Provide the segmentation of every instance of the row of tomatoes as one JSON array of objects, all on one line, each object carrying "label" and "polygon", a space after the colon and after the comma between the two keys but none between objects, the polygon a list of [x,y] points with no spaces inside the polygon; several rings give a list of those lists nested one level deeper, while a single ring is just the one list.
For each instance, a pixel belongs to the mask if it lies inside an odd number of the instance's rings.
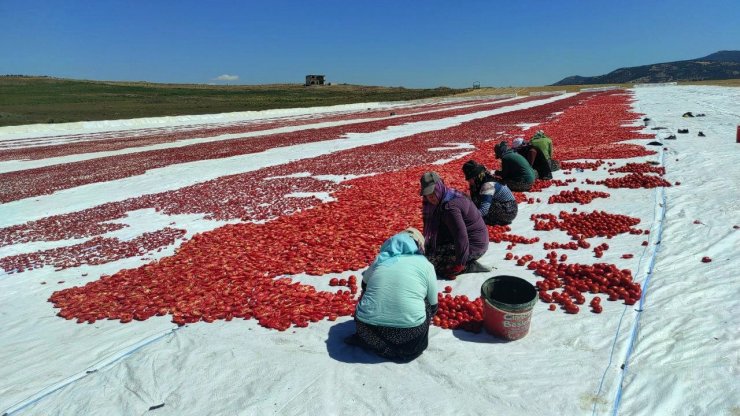
[{"label": "row of tomatoes", "polygon": [[[329,181],[322,181],[307,177],[284,177],[300,172],[309,172],[314,175],[379,174],[429,164],[441,158],[451,158],[457,150],[427,152],[428,147],[442,147],[447,143],[466,136],[475,141],[482,140],[488,135],[486,127],[492,124],[512,124],[511,131],[517,131],[516,122],[526,120],[535,122],[543,120],[552,112],[563,109],[549,104],[546,109],[535,107],[475,120],[444,130],[418,134],[387,143],[342,151],[309,159],[305,159],[241,174],[227,176],[171,191],[147,195],[118,202],[105,204],[81,211],[52,216],[23,224],[0,229],[0,247],[36,241],[54,241],[95,236],[119,229],[126,225],[109,222],[124,217],[130,211],[152,208],[166,214],[205,214],[208,219],[227,220],[264,221],[316,206],[320,201],[314,198],[285,198],[284,195],[297,191],[332,193],[342,186]],[[114,167],[103,164],[104,160],[96,160],[96,169],[105,172],[115,171]],[[304,140],[314,140],[317,132],[300,132]],[[277,145],[267,138],[255,142],[265,142],[268,147]],[[570,103],[564,99],[560,106],[566,106]],[[129,156],[120,156],[122,160],[130,160]],[[426,119],[419,115],[420,120]]]},{"label": "row of tomatoes", "polygon": [[110,238],[96,237],[86,242],[70,246],[51,249],[25,254],[13,255],[0,258],[0,268],[11,274],[39,268],[49,265],[54,267],[56,271],[79,266],[86,264],[91,265],[98,265],[130,257],[140,256],[152,251],[161,249],[173,244],[187,232],[185,230],[167,227],[158,231],[145,233],[131,240],[123,241],[117,238]]},{"label": "row of tomatoes", "polygon": [[506,241],[515,244],[532,244],[537,243],[541,239],[538,237],[529,238],[511,233],[511,226],[509,225],[503,226],[497,225],[488,227],[489,237],[489,241],[496,243],[500,243]]},{"label": "row of tomatoes", "polygon": [[[0,149],[0,161],[13,160],[35,160],[84,153],[90,153],[126,149],[198,138],[242,134],[288,127],[295,127],[311,124],[371,119],[388,117],[389,113],[386,109],[362,111],[307,114],[300,117],[291,117],[249,120],[238,122],[203,124],[192,126],[166,127],[58,136],[49,136],[32,139],[36,141],[65,141],[63,145],[58,144]],[[475,99],[462,102],[417,105],[400,108],[396,107],[393,112],[400,116],[424,112],[444,110],[462,105],[469,106],[479,106],[489,104],[494,100]],[[17,141],[22,142],[24,138]]]},{"label": "row of tomatoes", "polygon": [[572,161],[565,161],[561,162],[560,166],[562,170],[566,171],[570,171],[575,169],[588,170],[596,171],[600,167],[606,163],[608,163],[603,160],[599,159],[599,160],[585,162],[585,161],[576,162]]},{"label": "row of tomatoes", "polygon": [[[112,156],[5,173],[0,173],[0,181],[5,184],[0,190],[0,203],[52,193],[59,190],[68,189],[87,184],[115,180],[144,174],[149,170],[177,164],[257,153],[276,148],[343,138],[350,133],[370,133],[411,122],[433,120],[500,108],[509,103],[493,103],[487,105],[459,108],[435,112],[418,114],[408,116],[319,128],[309,128],[297,131],[265,135],[257,140],[251,137],[205,142],[174,148],[149,150],[123,155]],[[525,101],[530,99],[525,97],[519,101]]]},{"label": "row of tomatoes", "polygon": [[[611,94],[597,94],[586,96],[577,111],[566,111],[559,116],[525,131],[524,135],[533,134],[535,130],[543,130],[554,140],[554,158],[563,161],[582,159],[600,160],[638,157],[656,154],[653,150],[648,150],[643,146],[618,143],[626,139],[651,138],[655,136],[641,133],[642,127],[625,125],[641,116],[633,112],[630,101],[632,97],[623,91]],[[565,164],[564,170],[581,167]]]},{"label": "row of tomatoes", "polygon": [[[531,188],[529,192],[538,192],[542,190],[553,186],[562,187],[569,186],[569,184],[578,181],[574,178],[570,178],[563,180],[558,179],[544,180],[539,180],[535,181]],[[518,202],[522,202],[520,199]]]}]

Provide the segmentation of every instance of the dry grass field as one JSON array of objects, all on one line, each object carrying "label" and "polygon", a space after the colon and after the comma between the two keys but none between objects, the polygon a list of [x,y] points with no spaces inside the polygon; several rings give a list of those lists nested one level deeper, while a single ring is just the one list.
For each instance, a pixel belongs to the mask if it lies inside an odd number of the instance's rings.
[{"label": "dry grass field", "polygon": [[452,95],[465,91],[460,89],[443,88],[425,89],[411,89],[400,87],[382,87],[347,85],[330,85],[318,87],[306,87],[300,84],[249,85],[162,84],[139,82],[114,82],[71,80],[40,77],[7,77],[0,77],[0,126],[28,124],[123,119],[146,117],[205,114],[285,108],[297,108],[369,102],[402,101]]}]

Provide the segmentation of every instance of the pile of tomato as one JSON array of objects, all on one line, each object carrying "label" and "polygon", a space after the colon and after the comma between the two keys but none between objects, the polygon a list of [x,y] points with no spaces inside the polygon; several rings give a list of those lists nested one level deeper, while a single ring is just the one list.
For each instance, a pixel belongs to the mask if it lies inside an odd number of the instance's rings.
[{"label": "pile of tomato", "polygon": [[488,226],[489,236],[489,241],[496,243],[500,243],[506,241],[513,243],[529,244],[533,244],[539,241],[539,237],[528,238],[510,233],[512,227],[508,225],[504,226],[496,225],[498,226]]},{"label": "pile of tomato", "polygon": [[[608,295],[608,300],[613,301],[621,299],[628,305],[632,305],[640,299],[642,292],[641,286],[633,280],[631,271],[627,269],[620,269],[613,264],[597,263],[591,265],[562,263],[557,260],[557,253],[551,251],[545,259],[530,263],[529,268],[534,270],[535,274],[545,279],[534,283],[539,293],[539,297],[542,302],[559,304],[569,313],[578,313],[578,306],[585,303],[585,293]],[[599,300],[590,302],[594,312],[600,313],[602,308],[594,308],[594,304],[600,305],[600,297]]]},{"label": "pile of tomato", "polygon": [[603,252],[609,249],[609,247],[608,243],[602,243],[594,248],[594,253],[595,257],[599,258],[603,257]]},{"label": "pile of tomato", "polygon": [[593,199],[600,198],[606,198],[611,197],[609,193],[597,191],[581,190],[577,187],[571,191],[565,190],[556,195],[550,196],[548,200],[548,204],[561,203],[577,203],[582,205],[590,203]]},{"label": "pile of tomato", "polygon": [[671,187],[672,185],[664,179],[657,176],[647,175],[640,173],[632,173],[628,175],[616,178],[609,178],[599,181],[591,181],[587,179],[585,183],[594,184],[602,184],[609,188],[630,188],[634,189],[641,188]]},{"label": "pile of tomato", "polygon": [[549,242],[543,243],[543,247],[545,250],[558,249],[577,250],[581,248],[586,249],[590,247],[590,243],[584,239],[580,239],[577,241],[571,241],[566,243],[554,242]]},{"label": "pile of tomato", "polygon": [[471,300],[465,295],[452,296],[450,293],[438,293],[438,311],[431,323],[444,329],[463,329],[463,330],[476,333],[481,332],[483,325],[483,305],[481,297]]},{"label": "pile of tomato", "polygon": [[644,174],[651,173],[655,173],[659,175],[665,175],[665,168],[661,166],[656,166],[646,162],[647,163],[628,163],[625,165],[618,168],[609,169],[610,172],[631,173],[639,173]]},{"label": "pile of tomato", "polygon": [[[612,214],[602,211],[571,213],[562,210],[557,217],[552,214],[532,214],[531,219],[535,222],[534,229],[548,231],[556,228],[565,231],[574,240],[581,240],[597,236],[610,238],[622,233],[630,232],[635,233],[633,226],[639,223],[641,219],[618,214]],[[641,229],[638,233],[642,233]]]}]

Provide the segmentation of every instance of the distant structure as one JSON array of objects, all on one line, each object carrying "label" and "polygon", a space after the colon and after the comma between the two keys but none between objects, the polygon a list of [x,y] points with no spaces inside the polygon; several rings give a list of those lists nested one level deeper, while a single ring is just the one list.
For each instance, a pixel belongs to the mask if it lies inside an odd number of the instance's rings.
[{"label": "distant structure", "polygon": [[325,81],[325,75],[306,75],[305,80],[305,86],[320,85],[324,85]]},{"label": "distant structure", "polygon": [[475,89],[479,89],[480,87],[480,83],[479,81],[475,81],[474,83],[473,81],[473,85],[472,88]]}]

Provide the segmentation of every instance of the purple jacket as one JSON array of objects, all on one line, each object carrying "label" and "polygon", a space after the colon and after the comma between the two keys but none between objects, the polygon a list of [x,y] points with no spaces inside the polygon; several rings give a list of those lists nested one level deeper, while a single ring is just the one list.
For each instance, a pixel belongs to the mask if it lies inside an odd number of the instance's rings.
[{"label": "purple jacket", "polygon": [[477,259],[487,251],[489,243],[488,229],[478,209],[469,198],[455,198],[439,207],[442,211],[442,221],[437,239],[438,245],[454,241],[456,253],[456,263],[463,266],[472,258]]}]

